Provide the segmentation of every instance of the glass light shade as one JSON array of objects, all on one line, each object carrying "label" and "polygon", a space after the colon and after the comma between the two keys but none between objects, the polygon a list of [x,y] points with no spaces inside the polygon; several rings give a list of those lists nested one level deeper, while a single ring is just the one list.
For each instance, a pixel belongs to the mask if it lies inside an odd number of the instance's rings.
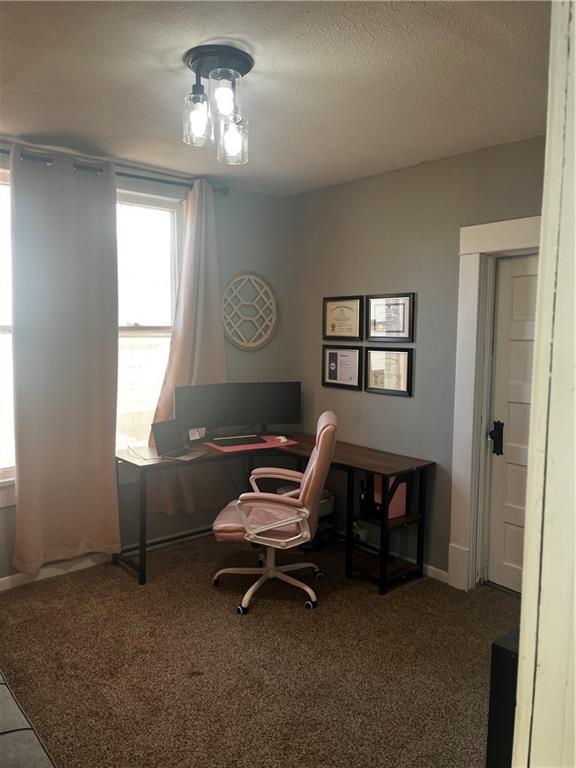
[{"label": "glass light shade", "polygon": [[185,105],[183,113],[183,139],[184,143],[194,146],[201,147],[214,143],[214,130],[208,98],[203,92],[193,92],[185,98]]},{"label": "glass light shade", "polygon": [[210,74],[210,95],[212,110],[215,117],[227,119],[235,115],[240,116],[240,89],[239,87],[241,76],[237,71],[226,68],[219,68],[214,70]]},{"label": "glass light shade", "polygon": [[233,118],[233,119],[220,120],[217,149],[217,160],[222,163],[232,165],[241,165],[248,162],[248,121],[244,118]]}]

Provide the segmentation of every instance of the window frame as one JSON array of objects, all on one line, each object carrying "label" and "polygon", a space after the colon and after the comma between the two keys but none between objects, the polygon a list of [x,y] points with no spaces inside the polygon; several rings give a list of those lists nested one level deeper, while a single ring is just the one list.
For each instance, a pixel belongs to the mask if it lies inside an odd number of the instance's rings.
[{"label": "window frame", "polygon": [[[14,493],[14,489],[16,470],[14,465],[10,467],[0,467],[0,508],[4,506],[10,506],[15,503]],[[9,159],[9,155],[5,154],[0,154],[0,184],[6,184],[10,187]],[[13,327],[11,323],[10,325],[0,325],[0,335],[12,335],[13,331]]]},{"label": "window frame", "polygon": [[170,257],[171,281],[171,305],[172,321],[170,325],[153,326],[147,325],[140,325],[118,326],[118,339],[127,338],[157,337],[170,338],[173,332],[177,293],[181,262],[181,245],[183,237],[184,219],[187,191],[186,187],[170,187],[160,182],[146,182],[141,179],[122,179],[122,184],[117,184],[117,204],[123,204],[165,210],[169,211],[172,215],[171,248]]}]

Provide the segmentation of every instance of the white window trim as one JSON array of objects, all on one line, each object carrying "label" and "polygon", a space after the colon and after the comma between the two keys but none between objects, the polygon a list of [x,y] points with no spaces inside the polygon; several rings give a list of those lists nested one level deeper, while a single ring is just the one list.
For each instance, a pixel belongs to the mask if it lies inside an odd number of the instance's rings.
[{"label": "white window trim", "polygon": [[451,512],[449,556],[449,584],[463,590],[471,590],[477,583],[479,544],[478,525],[480,521],[481,483],[484,453],[483,418],[486,407],[487,388],[483,363],[486,351],[487,308],[490,268],[497,257],[538,252],[541,218],[537,216],[463,228],[460,232],[460,261],[453,441]]},{"label": "white window trim", "polygon": [[[163,185],[159,182],[149,182],[132,178],[122,180],[122,185],[117,191],[117,203],[141,206],[149,206],[154,208],[167,210],[173,213],[172,222],[172,247],[170,256],[171,264],[171,302],[173,316],[176,308],[176,297],[181,263],[180,258],[184,224],[184,217],[186,202],[186,187]],[[118,332],[119,338],[127,338],[141,336],[154,336],[171,337],[173,330],[173,317],[170,326],[119,326]],[[119,478],[121,484],[134,481],[133,477],[122,474]]]},{"label": "white window trim", "polygon": [[[0,509],[6,507],[15,505],[15,467],[4,467],[0,469]],[[9,183],[10,179],[9,172],[9,155],[5,154],[0,154],[0,183]]]}]

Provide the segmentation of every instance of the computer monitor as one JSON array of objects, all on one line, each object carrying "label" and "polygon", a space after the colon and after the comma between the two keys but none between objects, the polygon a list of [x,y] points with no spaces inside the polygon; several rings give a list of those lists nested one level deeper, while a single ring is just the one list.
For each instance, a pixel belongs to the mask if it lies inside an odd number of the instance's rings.
[{"label": "computer monitor", "polygon": [[232,383],[208,385],[199,385],[175,388],[175,411],[174,415],[179,427],[183,431],[193,428],[205,427],[210,430],[222,427],[277,424],[298,424],[301,420],[301,382],[258,382],[256,383]]}]

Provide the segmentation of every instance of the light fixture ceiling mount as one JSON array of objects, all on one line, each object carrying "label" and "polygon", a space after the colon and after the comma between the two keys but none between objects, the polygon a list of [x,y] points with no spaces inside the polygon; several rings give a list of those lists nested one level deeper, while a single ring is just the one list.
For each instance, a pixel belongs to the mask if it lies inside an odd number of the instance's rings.
[{"label": "light fixture ceiling mount", "polygon": [[[219,162],[231,165],[245,164],[248,159],[248,123],[241,110],[240,93],[240,80],[253,69],[254,61],[252,56],[246,52],[233,46],[216,44],[207,44],[194,47],[183,55],[184,64],[195,73],[195,80],[190,93],[185,99],[185,106],[183,116],[183,141],[190,146],[204,147],[213,143],[217,135],[217,158]],[[202,79],[209,79],[209,96],[206,93]]]},{"label": "light fixture ceiling mount", "polygon": [[216,44],[205,44],[190,49],[183,55],[183,60],[187,67],[202,78],[208,78],[213,70],[224,68],[236,71],[243,77],[252,70],[254,63],[252,56],[246,52],[233,46]]}]

